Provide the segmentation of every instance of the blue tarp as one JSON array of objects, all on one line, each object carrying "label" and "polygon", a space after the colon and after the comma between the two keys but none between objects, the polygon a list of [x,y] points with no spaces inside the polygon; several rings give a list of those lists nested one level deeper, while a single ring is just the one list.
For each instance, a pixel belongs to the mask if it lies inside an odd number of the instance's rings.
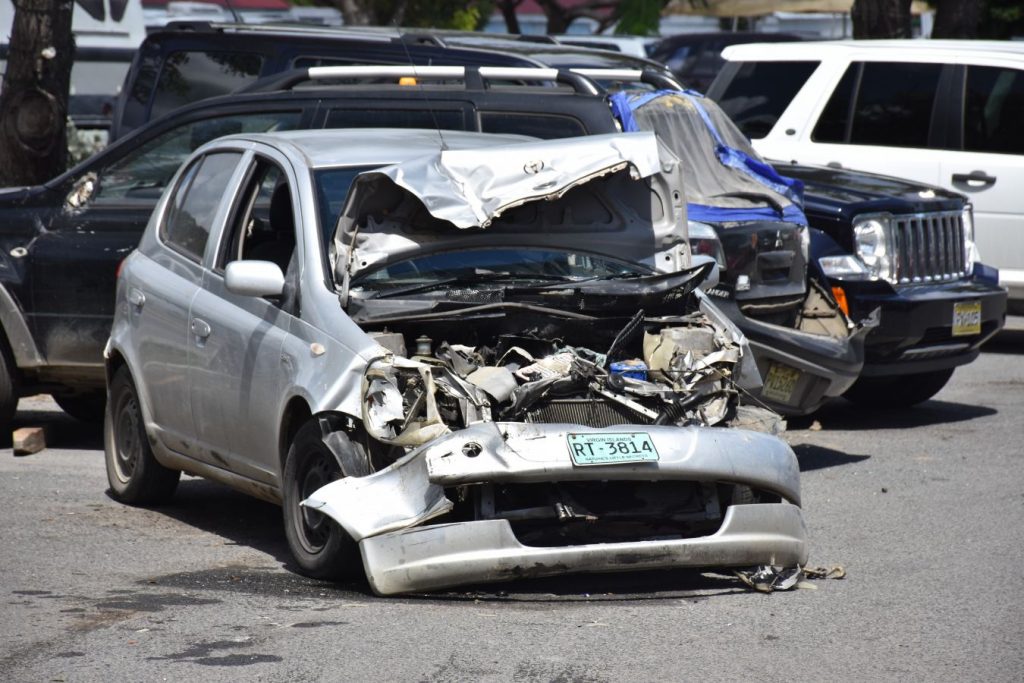
[{"label": "blue tarp", "polygon": [[800,180],[782,176],[769,164],[727,144],[714,124],[704,104],[704,96],[693,91],[660,90],[655,92],[631,93],[619,92],[610,96],[610,103],[614,114],[626,132],[642,130],[632,112],[660,97],[671,96],[686,98],[694,107],[715,143],[714,153],[721,164],[742,174],[789,200],[790,204],[780,210],[771,206],[751,208],[727,207],[693,203],[688,203],[688,213],[691,220],[713,223],[780,219],[807,226],[807,220],[802,210],[803,196],[803,184]]}]

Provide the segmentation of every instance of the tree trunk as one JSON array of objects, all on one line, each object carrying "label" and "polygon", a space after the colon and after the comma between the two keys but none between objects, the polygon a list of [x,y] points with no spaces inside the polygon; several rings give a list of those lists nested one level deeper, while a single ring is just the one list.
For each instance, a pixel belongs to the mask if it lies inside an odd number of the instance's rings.
[{"label": "tree trunk", "polygon": [[546,30],[547,34],[564,34],[575,17],[571,16],[567,8],[560,5],[558,0],[537,0],[537,3],[541,8],[547,19]]},{"label": "tree trunk", "polygon": [[505,21],[507,32],[511,34],[521,34],[521,28],[518,21],[517,10],[523,0],[499,0],[498,7]]},{"label": "tree trunk", "polygon": [[860,39],[911,38],[911,17],[910,10],[911,0],[855,0],[851,10],[854,38]]},{"label": "tree trunk", "polygon": [[351,26],[369,25],[371,22],[371,14],[368,8],[359,0],[336,0],[336,5],[343,17],[344,24]]},{"label": "tree trunk", "polygon": [[71,30],[73,0],[17,0],[0,102],[0,186],[40,184],[64,171],[67,161],[66,125],[71,69],[74,57],[74,42]]},{"label": "tree trunk", "polygon": [[937,0],[936,5],[936,11],[935,22],[932,33],[932,38],[942,38],[969,39],[978,37],[978,28],[982,13],[983,3],[978,0]]}]

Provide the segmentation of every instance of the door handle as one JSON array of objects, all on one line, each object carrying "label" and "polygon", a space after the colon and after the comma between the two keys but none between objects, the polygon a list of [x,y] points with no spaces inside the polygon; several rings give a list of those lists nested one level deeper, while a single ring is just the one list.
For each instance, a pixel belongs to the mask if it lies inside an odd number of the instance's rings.
[{"label": "door handle", "polygon": [[211,329],[208,323],[198,318],[193,318],[191,321],[190,327],[193,334],[200,339],[206,339],[211,333]]},{"label": "door handle", "polygon": [[956,173],[952,175],[952,181],[955,183],[965,184],[969,186],[978,188],[982,187],[986,187],[994,185],[997,179],[996,177],[987,175],[984,171],[976,170],[968,174]]},{"label": "door handle", "polygon": [[145,303],[146,297],[142,291],[134,287],[129,289],[127,297],[128,302],[133,306],[139,309],[141,309]]}]

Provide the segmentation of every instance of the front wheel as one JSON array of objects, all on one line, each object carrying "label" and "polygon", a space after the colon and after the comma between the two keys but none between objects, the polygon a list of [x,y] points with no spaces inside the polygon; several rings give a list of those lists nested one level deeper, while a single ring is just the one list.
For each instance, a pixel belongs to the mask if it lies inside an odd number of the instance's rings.
[{"label": "front wheel", "polygon": [[863,408],[888,408],[892,409],[907,408],[923,402],[931,398],[945,386],[953,374],[954,368],[944,370],[889,377],[861,377],[843,394],[845,398]]},{"label": "front wheel", "polygon": [[[293,441],[286,458],[283,480],[283,511],[285,531],[290,549],[301,572],[313,578],[331,580],[351,576],[361,568],[357,546],[348,534],[332,519],[316,510],[299,504],[321,487],[343,477],[339,461],[324,440],[324,434],[319,421],[315,417],[300,428]],[[334,433],[332,442],[337,443],[339,436],[344,446],[351,447],[351,443],[343,434]]]},{"label": "front wheel", "polygon": [[166,502],[173,494],[180,479],[180,472],[163,466],[155,459],[149,444],[136,388],[126,367],[122,367],[115,374],[110,384],[110,397],[104,425],[105,458],[108,481],[113,497],[120,502],[132,505],[145,505]]}]

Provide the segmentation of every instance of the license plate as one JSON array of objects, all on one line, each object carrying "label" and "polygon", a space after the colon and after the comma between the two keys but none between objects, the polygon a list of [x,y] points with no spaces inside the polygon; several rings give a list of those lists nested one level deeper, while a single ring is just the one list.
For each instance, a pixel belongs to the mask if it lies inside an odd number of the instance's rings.
[{"label": "license plate", "polygon": [[579,434],[569,433],[567,437],[569,450],[574,464],[579,466],[620,464],[658,461],[659,456],[650,435],[643,433],[595,433]]},{"label": "license plate", "polygon": [[790,403],[801,374],[799,370],[777,363],[772,363],[764,380],[762,391],[763,396],[771,400],[786,404]]},{"label": "license plate", "polygon": [[981,301],[970,301],[966,302],[954,303],[952,327],[952,336],[962,336],[977,335],[981,333]]}]

